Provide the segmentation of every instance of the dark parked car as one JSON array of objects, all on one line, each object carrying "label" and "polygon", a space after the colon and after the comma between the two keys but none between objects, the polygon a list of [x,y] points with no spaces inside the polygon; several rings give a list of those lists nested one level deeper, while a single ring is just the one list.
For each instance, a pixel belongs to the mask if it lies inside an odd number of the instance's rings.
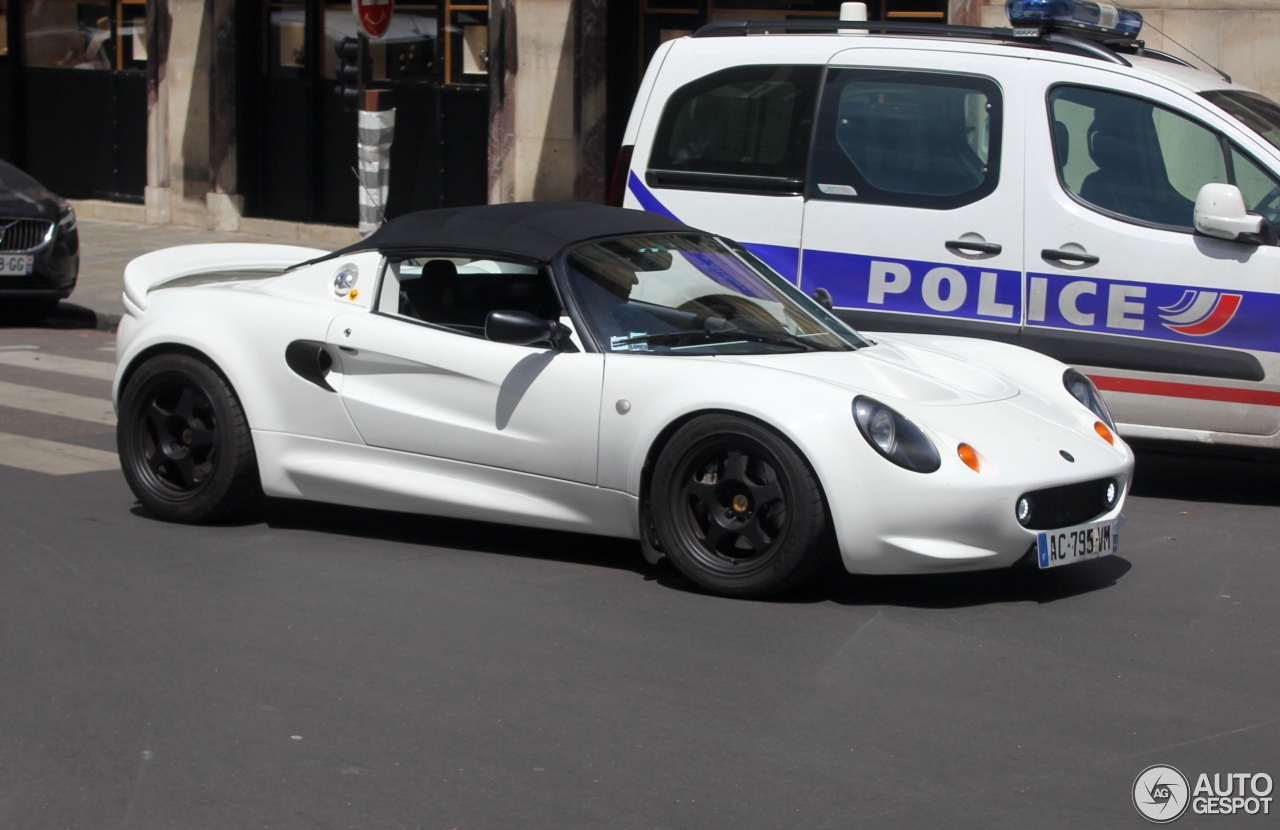
[{"label": "dark parked car", "polygon": [[70,295],[75,287],[79,265],[79,243],[74,209],[67,201],[49,191],[27,174],[0,160],[0,313],[32,319],[42,319],[50,314],[60,300]]}]

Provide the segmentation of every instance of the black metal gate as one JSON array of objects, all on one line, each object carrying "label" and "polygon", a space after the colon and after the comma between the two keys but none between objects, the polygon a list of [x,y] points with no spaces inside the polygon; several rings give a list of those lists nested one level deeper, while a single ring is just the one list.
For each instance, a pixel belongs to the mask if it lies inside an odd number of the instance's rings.
[{"label": "black metal gate", "polygon": [[[268,3],[265,10],[241,3],[239,54],[254,56],[253,65],[242,61],[241,128],[239,132],[240,186],[246,197],[246,214],[279,219],[353,225],[357,223],[356,114],[342,109],[335,92],[333,43],[356,33],[350,4],[332,5],[316,0]],[[485,42],[486,6],[422,5],[400,3],[385,37],[371,44],[375,85],[393,90],[396,119],[387,217],[419,209],[485,203],[487,195],[488,79],[476,45]]]}]

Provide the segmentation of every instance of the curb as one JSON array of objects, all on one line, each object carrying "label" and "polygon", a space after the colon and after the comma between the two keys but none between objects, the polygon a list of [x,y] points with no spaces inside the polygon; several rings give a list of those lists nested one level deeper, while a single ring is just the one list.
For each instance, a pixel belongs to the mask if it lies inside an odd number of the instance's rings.
[{"label": "curb", "polygon": [[120,321],[123,315],[112,312],[93,312],[95,319],[95,330],[114,333],[117,329]]}]

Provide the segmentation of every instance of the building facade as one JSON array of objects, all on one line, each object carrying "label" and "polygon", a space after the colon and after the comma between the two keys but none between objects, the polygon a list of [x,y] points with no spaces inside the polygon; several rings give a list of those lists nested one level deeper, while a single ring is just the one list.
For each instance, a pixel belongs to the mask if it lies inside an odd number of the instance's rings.
[{"label": "building facade", "polygon": [[[348,226],[357,223],[356,119],[335,96],[335,42],[356,33],[350,2],[322,0],[0,0],[0,157],[13,161],[66,197],[145,207],[146,221],[235,229],[243,217]],[[837,17],[840,0],[491,0],[487,2],[398,0],[388,33],[369,48],[374,83],[391,90],[396,116],[387,216],[424,208],[540,198],[600,200],[647,60],[662,42],[717,20]],[[1186,49],[1252,87],[1280,99],[1280,0],[1141,0],[1148,45],[1187,57]],[[869,18],[1006,26],[1002,0],[868,0]]]}]

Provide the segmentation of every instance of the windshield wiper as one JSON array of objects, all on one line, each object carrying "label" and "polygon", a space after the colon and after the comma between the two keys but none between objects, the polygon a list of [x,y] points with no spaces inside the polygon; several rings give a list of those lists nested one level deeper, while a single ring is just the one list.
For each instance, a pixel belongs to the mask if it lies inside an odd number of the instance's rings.
[{"label": "windshield wiper", "polygon": [[734,341],[756,342],[791,347],[798,347],[804,350],[832,350],[828,347],[819,345],[793,335],[779,335],[736,329],[709,330],[705,329],[688,330],[638,335],[618,340],[611,340],[611,346],[620,346],[641,343],[651,344],[685,340],[699,340],[729,342]]}]

